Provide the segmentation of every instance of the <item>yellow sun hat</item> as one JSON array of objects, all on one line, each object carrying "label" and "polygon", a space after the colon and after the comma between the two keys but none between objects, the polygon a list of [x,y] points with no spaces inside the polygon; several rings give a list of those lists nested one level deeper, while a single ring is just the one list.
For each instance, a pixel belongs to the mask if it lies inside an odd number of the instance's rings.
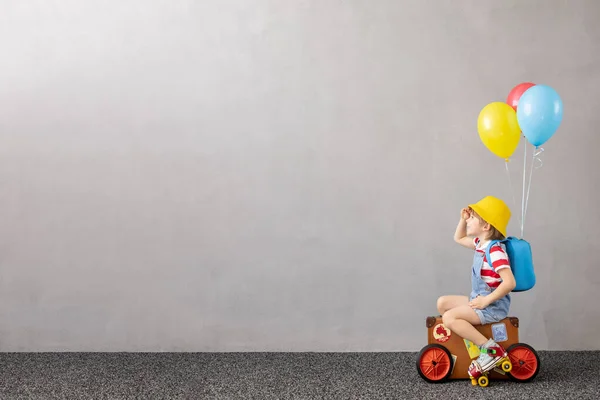
[{"label": "yellow sun hat", "polygon": [[481,218],[494,227],[506,237],[507,226],[511,216],[511,212],[508,206],[502,200],[492,196],[486,196],[478,202],[474,204],[470,204],[469,207],[478,214]]}]

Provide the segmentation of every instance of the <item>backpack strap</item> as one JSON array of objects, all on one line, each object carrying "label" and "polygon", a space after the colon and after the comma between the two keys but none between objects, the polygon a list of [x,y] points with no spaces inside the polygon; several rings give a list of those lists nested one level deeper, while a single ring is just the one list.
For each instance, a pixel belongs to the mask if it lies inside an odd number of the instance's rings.
[{"label": "backpack strap", "polygon": [[490,255],[490,250],[491,248],[494,244],[502,242],[501,240],[492,240],[488,246],[487,246],[485,251],[486,259],[486,260],[493,270],[493,268]]}]

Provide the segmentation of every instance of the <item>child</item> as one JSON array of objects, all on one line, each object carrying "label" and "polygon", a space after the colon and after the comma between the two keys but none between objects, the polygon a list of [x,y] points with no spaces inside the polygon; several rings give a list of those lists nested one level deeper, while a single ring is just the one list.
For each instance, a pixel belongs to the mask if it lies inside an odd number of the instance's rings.
[{"label": "child", "polygon": [[441,296],[437,302],[437,307],[445,325],[459,336],[469,340],[479,347],[481,351],[480,356],[471,363],[468,372],[472,379],[476,379],[484,373],[494,368],[508,357],[506,351],[491,338],[487,338],[473,326],[497,322],[507,317],[511,301],[510,294],[516,283],[510,267],[510,262],[503,244],[497,243],[490,248],[490,260],[486,260],[485,251],[491,240],[505,239],[507,226],[511,216],[510,210],[503,201],[492,196],[487,196],[475,204],[461,210],[461,216],[454,237],[456,242],[468,248],[475,250],[471,275],[472,286],[470,296]]}]

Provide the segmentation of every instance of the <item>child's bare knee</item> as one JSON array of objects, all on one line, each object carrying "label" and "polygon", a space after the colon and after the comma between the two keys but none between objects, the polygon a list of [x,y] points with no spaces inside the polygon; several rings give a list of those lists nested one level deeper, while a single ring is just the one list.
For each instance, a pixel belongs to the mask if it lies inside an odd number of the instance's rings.
[{"label": "child's bare knee", "polygon": [[452,312],[446,312],[442,317],[442,321],[445,326],[449,328],[451,328],[451,326],[455,320],[456,319],[453,314]]}]

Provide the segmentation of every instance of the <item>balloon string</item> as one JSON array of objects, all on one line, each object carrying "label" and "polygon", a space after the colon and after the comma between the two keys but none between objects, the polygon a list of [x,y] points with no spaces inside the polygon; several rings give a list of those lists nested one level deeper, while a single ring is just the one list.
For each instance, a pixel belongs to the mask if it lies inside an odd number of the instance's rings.
[{"label": "balloon string", "polygon": [[523,218],[525,218],[527,210],[529,197],[530,193],[531,183],[533,170],[534,170],[534,163],[535,161],[539,162],[539,164],[535,169],[539,169],[543,166],[543,162],[539,156],[543,153],[544,149],[537,146],[536,146],[533,152],[531,165],[528,185],[527,192],[527,196],[525,204],[525,214]]},{"label": "balloon string", "polygon": [[537,152],[535,153],[534,158],[538,163],[539,161],[539,165],[536,166],[535,169],[538,169],[542,167],[543,166],[543,162],[539,156],[544,152],[544,149],[540,147],[536,147]]},{"label": "balloon string", "polygon": [[[510,190],[512,196],[513,204],[516,210],[517,205],[516,200],[513,189],[512,184],[509,168],[508,163],[509,163],[508,158],[505,163],[505,167],[509,182],[509,186]],[[520,216],[518,216],[518,220],[520,224],[520,220],[521,222]]]},{"label": "balloon string", "polygon": [[[521,233],[521,238],[523,238],[524,232],[524,225],[525,203],[525,192],[526,166],[527,146],[527,142],[528,141],[524,140],[524,153],[523,174],[523,187],[521,209],[521,217],[520,221]],[[522,137],[525,138],[525,136]]]}]

